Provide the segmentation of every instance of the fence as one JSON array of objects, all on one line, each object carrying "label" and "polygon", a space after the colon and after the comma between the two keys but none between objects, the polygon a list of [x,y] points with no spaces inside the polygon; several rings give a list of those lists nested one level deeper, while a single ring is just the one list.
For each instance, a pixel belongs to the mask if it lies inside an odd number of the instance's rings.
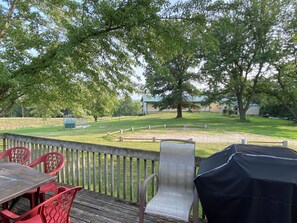
[{"label": "fence", "polygon": [[[155,142],[165,140],[172,140],[170,139],[160,138],[154,137],[150,138],[136,137],[119,137],[119,141],[121,142],[126,141],[150,141]],[[193,141],[193,139],[191,138],[187,138],[189,139],[181,139],[184,140]]]},{"label": "fence", "polygon": [[288,147],[288,141],[259,141],[247,140],[247,138],[243,138],[241,142],[243,143],[241,144],[246,144],[250,143],[254,144],[252,143],[259,144],[279,144],[283,146],[284,147]]},{"label": "fence", "polygon": [[[73,186],[80,185],[86,189],[113,196],[122,199],[135,202],[139,201],[138,195],[140,185],[147,176],[157,171],[158,167],[159,153],[152,151],[148,151],[93,144],[67,141],[43,138],[12,134],[0,134],[0,137],[3,141],[3,150],[15,146],[25,146],[31,149],[31,160],[47,152],[56,151],[62,153],[65,158],[65,165],[58,177],[59,182]],[[156,192],[156,182],[153,181],[149,187],[148,199]],[[199,162],[201,158],[196,157],[196,167],[198,168]]]},{"label": "fence", "polygon": [[107,135],[122,134],[125,132],[129,131],[140,130],[149,129],[147,130],[154,129],[182,129],[187,130],[197,128],[208,128],[208,126],[207,124],[199,125],[181,124],[164,124],[162,125],[154,125],[156,126],[149,125],[146,127],[136,127],[138,128],[133,127],[126,129],[121,129],[117,131],[112,132],[108,132]]}]

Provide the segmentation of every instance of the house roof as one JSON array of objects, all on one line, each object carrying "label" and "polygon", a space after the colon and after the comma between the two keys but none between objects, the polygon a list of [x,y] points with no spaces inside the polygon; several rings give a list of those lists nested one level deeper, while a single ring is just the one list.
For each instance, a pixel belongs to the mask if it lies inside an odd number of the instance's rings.
[{"label": "house roof", "polygon": [[[159,102],[163,99],[162,98],[161,96],[152,97],[148,96],[142,96],[142,97],[141,101],[144,102],[149,102],[154,103]],[[194,102],[202,102],[206,100],[208,98],[205,96],[189,96],[187,97],[189,101]]]},{"label": "house roof", "polygon": [[203,102],[207,100],[207,96],[189,96],[188,99],[192,102]]},{"label": "house roof", "polygon": [[162,97],[158,96],[154,97],[146,96],[142,96],[142,97],[141,101],[144,102],[157,102],[161,101]]}]

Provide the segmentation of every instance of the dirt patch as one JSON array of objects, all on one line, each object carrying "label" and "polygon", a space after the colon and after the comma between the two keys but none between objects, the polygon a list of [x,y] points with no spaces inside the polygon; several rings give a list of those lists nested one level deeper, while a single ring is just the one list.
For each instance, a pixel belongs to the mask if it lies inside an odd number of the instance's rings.
[{"label": "dirt patch", "polygon": [[[152,138],[154,137],[158,139],[182,139],[186,140],[191,139],[199,143],[205,143],[209,142],[216,143],[228,143],[233,144],[242,143],[242,140],[246,139],[249,142],[255,144],[262,144],[261,142],[267,142],[263,144],[266,144],[281,145],[281,142],[288,139],[280,139],[282,138],[264,136],[253,134],[245,134],[230,132],[223,132],[217,133],[204,131],[184,130],[170,130],[166,131],[150,130],[146,130],[144,131],[130,132],[125,133],[124,137],[143,138]],[[289,140],[289,147],[297,148],[297,141]]]}]

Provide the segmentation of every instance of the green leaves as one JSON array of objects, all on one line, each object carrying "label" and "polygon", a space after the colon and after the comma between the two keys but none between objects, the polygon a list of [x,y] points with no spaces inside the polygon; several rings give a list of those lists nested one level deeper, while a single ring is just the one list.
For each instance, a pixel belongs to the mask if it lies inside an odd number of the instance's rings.
[{"label": "green leaves", "polygon": [[[3,75],[2,79],[3,85],[0,85],[0,106],[4,112],[8,112],[10,108],[19,97],[26,106],[39,108],[42,112],[54,114],[65,108],[80,111],[85,109],[97,113],[88,103],[95,98],[99,102],[94,104],[99,104],[101,99],[112,104],[117,95],[134,90],[135,84],[132,80],[133,74],[133,67],[137,62],[133,55],[138,53],[138,40],[133,39],[136,30],[142,31],[159,19],[158,13],[163,2],[155,0],[131,1],[75,1],[69,0],[36,2],[32,0],[19,1],[10,20],[10,26],[5,30],[2,42],[0,37],[1,62],[5,63],[7,71],[14,84]],[[4,18],[7,13],[1,6],[0,17]],[[98,97],[105,94],[104,98]]]},{"label": "green leaves", "polygon": [[241,120],[245,120],[245,113],[254,99],[260,78],[269,75],[269,70],[271,63],[275,60],[274,53],[272,46],[274,45],[276,29],[282,25],[278,19],[281,15],[280,1],[265,0],[265,1],[254,0],[244,1],[238,1],[234,0],[223,4],[215,4],[212,9],[213,15],[209,26],[207,35],[211,37],[209,40],[205,39],[205,45],[210,43],[205,52],[205,57],[206,63],[204,67],[204,71],[207,75],[209,82],[209,86],[216,90],[220,88],[221,92],[229,93],[237,98]]},{"label": "green leaves", "polygon": [[184,20],[176,19],[170,19],[162,21],[158,24],[158,29],[155,30],[154,34],[158,42],[149,45],[150,48],[146,57],[148,64],[144,73],[146,80],[146,88],[151,95],[156,96],[162,96],[162,100],[158,105],[159,109],[177,108],[177,116],[178,118],[182,117],[182,108],[186,108],[191,106],[191,104],[187,99],[188,96],[195,96],[199,93],[194,83],[200,80],[200,76],[195,72],[195,68],[199,65],[201,59],[199,56],[202,33],[202,27],[205,24],[196,23],[185,18]]}]

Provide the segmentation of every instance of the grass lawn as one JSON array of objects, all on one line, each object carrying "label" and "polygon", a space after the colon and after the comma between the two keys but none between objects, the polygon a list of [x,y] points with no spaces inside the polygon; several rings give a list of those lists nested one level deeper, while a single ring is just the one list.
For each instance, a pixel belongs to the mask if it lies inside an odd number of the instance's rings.
[{"label": "grass lawn", "polygon": [[[183,112],[183,118],[179,119],[175,118],[176,113],[162,113],[143,116],[104,118],[98,120],[98,122],[89,122],[90,127],[82,129],[64,129],[63,122],[61,118],[60,125],[29,128],[2,130],[0,132],[5,132],[28,135],[75,141],[118,146],[122,147],[153,150],[159,150],[159,142],[119,142],[119,136],[140,137],[175,138],[192,138],[196,141],[197,155],[205,157],[234,143],[241,143],[240,139],[247,137],[248,140],[278,142],[285,140],[289,141],[289,147],[297,150],[297,125],[290,121],[250,116],[246,122],[242,122],[235,118],[226,117],[221,114],[204,112],[196,113]],[[133,127],[134,131],[126,131],[122,134],[115,134],[111,136],[106,133],[118,131],[121,129],[130,129]],[[10,122],[18,122],[18,119],[10,119]],[[2,119],[0,119],[0,126],[3,126]],[[152,130],[147,130],[150,124]],[[186,130],[183,125],[187,125]],[[167,128],[163,127],[165,123]],[[7,126],[7,118],[5,122]],[[207,128],[203,127],[207,124]]]}]

